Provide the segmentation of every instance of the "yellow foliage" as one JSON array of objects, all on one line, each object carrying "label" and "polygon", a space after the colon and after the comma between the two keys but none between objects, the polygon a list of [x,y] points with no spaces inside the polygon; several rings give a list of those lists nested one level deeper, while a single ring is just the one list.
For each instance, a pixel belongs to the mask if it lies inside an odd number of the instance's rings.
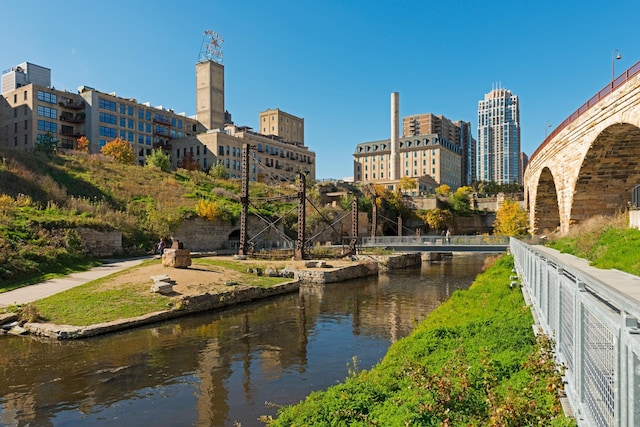
[{"label": "yellow foliage", "polygon": [[451,190],[450,186],[446,184],[443,184],[441,185],[435,189],[435,192],[440,195],[445,196],[449,194],[450,194]]},{"label": "yellow foliage", "polygon": [[89,141],[87,137],[86,136],[82,136],[77,139],[77,150],[80,151],[84,152],[88,152],[89,146]]},{"label": "yellow foliage", "polygon": [[209,201],[202,199],[196,204],[196,214],[200,217],[211,221],[218,220],[222,220],[225,214],[225,212],[217,201]]},{"label": "yellow foliage", "polygon": [[116,162],[124,164],[134,165],[136,157],[133,148],[132,144],[121,139],[122,138],[117,137],[116,139],[106,144],[102,147],[101,152],[105,155],[113,158]]},{"label": "yellow foliage", "polygon": [[528,213],[521,208],[517,202],[508,200],[504,200],[496,214],[496,219],[494,223],[494,234],[502,236],[523,236],[527,234],[529,221]]}]

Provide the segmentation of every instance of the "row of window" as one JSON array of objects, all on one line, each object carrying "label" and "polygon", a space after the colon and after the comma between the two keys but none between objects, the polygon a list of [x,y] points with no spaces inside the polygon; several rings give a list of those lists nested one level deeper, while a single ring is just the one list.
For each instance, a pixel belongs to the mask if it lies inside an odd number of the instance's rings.
[{"label": "row of window", "polygon": [[[37,93],[37,99],[40,101],[49,103],[53,104],[57,104],[57,95],[53,93],[46,92],[38,90]],[[25,94],[25,98],[26,100],[26,96]]]},{"label": "row of window", "polygon": [[[157,112],[153,116],[154,120],[179,129],[183,129],[183,120],[175,117],[169,117],[169,115]],[[99,98],[99,102],[98,105],[100,109],[116,112],[117,110],[117,102],[103,98]],[[124,114],[133,117],[135,110],[134,106],[121,103],[119,108],[120,114]],[[138,119],[142,120],[151,121],[152,119],[152,111],[139,108],[138,111]],[[128,119],[128,123],[131,123],[130,128],[133,128],[133,120]],[[121,117],[120,121],[122,124],[125,118]]]}]

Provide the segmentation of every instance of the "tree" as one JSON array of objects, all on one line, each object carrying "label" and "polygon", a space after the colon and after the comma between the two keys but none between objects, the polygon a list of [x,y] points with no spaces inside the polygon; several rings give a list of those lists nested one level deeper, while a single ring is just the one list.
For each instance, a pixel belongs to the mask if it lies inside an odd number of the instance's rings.
[{"label": "tree", "polygon": [[55,137],[49,132],[41,137],[39,137],[36,145],[36,151],[42,152],[49,155],[53,154],[56,150],[58,141],[56,137]]},{"label": "tree", "polygon": [[82,137],[77,138],[77,150],[83,152],[88,152],[89,148],[90,142],[87,137],[83,135]]},{"label": "tree", "polygon": [[458,188],[455,192],[450,198],[450,203],[453,210],[459,215],[466,215],[470,214],[471,210],[471,206],[469,196],[473,192],[473,188],[467,186],[463,186]]},{"label": "tree", "polygon": [[446,184],[443,184],[441,185],[435,189],[435,191],[438,195],[445,196],[449,195],[451,191],[451,190],[450,186]]},{"label": "tree", "polygon": [[113,158],[117,163],[126,164],[135,164],[136,157],[133,148],[132,144],[123,140],[119,136],[113,141],[107,143],[102,147],[101,152],[105,155]]},{"label": "tree", "polygon": [[436,230],[443,229],[447,227],[453,223],[453,215],[451,211],[444,209],[435,208],[430,210],[426,211],[427,214],[419,215],[421,219],[427,223],[431,229]]},{"label": "tree", "polygon": [[160,169],[165,172],[169,172],[171,168],[171,163],[169,155],[161,149],[156,149],[151,151],[153,152],[146,158],[146,165],[150,167],[156,167]]},{"label": "tree", "polygon": [[226,179],[227,177],[227,173],[226,169],[224,165],[221,161],[218,161],[218,163],[210,168],[209,172],[208,172],[211,177],[219,179]]},{"label": "tree", "polygon": [[414,189],[417,188],[417,181],[409,177],[406,176],[401,178],[400,179],[398,183],[398,188],[403,191],[409,191]]},{"label": "tree", "polygon": [[181,161],[178,162],[178,167],[184,169],[192,171],[195,170],[199,170],[200,166],[199,162],[194,159],[193,153],[188,153],[187,155],[183,157]]},{"label": "tree", "polygon": [[504,200],[500,207],[496,213],[496,219],[494,223],[494,234],[502,236],[523,236],[527,234],[529,221],[527,212],[520,208],[519,204],[516,201]]}]

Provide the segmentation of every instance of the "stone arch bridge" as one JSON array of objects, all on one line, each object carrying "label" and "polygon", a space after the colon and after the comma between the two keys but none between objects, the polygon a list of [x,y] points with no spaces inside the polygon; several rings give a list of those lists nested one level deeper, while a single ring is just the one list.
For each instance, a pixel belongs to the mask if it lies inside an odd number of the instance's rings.
[{"label": "stone arch bridge", "polygon": [[556,231],[567,232],[571,224],[578,223],[598,214],[610,215],[630,204],[633,186],[640,183],[640,62],[638,62],[600,91],[570,116],[548,136],[531,157],[524,175],[525,202],[530,214],[530,229],[537,234]]}]

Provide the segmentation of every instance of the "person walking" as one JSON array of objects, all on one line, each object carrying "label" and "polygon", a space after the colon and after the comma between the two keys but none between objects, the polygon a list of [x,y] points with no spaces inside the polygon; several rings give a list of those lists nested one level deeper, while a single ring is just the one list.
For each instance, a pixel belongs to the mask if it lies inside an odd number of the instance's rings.
[{"label": "person walking", "polygon": [[165,238],[161,238],[159,243],[157,244],[156,251],[158,254],[163,255],[165,247],[166,247],[166,243],[164,239]]}]

